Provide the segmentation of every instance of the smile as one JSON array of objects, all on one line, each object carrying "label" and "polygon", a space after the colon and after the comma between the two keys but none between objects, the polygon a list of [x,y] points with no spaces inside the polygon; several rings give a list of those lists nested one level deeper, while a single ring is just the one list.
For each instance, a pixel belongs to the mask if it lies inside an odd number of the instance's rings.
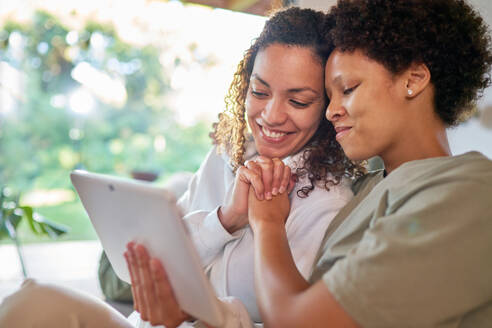
[{"label": "smile", "polygon": [[267,128],[263,126],[258,126],[260,127],[260,131],[263,138],[264,139],[269,142],[281,142],[285,140],[290,133],[279,131],[272,130]]},{"label": "smile", "polygon": [[336,134],[336,140],[338,140],[342,138],[350,132],[351,128],[352,127],[337,127],[335,128]]}]

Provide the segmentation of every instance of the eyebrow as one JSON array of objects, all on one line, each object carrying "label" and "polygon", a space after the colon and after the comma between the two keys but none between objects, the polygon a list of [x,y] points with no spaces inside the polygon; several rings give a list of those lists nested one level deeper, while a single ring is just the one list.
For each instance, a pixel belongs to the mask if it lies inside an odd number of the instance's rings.
[{"label": "eyebrow", "polygon": [[332,82],[335,84],[340,83],[342,79],[342,76],[341,75],[337,75],[333,80]]},{"label": "eyebrow", "polygon": [[253,79],[257,80],[264,85],[270,88],[270,85],[265,81],[258,76],[258,74],[253,74],[251,77],[251,79]]},{"label": "eyebrow", "polygon": [[[332,81],[332,84],[339,84],[341,82],[342,78],[342,76],[341,75],[337,75]],[[326,92],[328,97],[331,97],[331,89],[328,89],[325,83],[325,92]]]},{"label": "eyebrow", "polygon": [[[317,91],[309,87],[304,87],[300,88],[292,88],[287,90],[288,93],[297,93],[305,91],[310,91],[316,94],[317,96],[319,93]],[[269,88],[270,88],[270,85],[256,74],[251,75],[251,79],[257,80],[262,84]]]}]

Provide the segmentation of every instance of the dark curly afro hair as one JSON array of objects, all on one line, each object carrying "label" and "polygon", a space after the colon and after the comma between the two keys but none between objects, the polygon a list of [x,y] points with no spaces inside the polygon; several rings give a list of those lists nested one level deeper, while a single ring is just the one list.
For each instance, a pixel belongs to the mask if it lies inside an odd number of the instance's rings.
[{"label": "dark curly afro hair", "polygon": [[361,50],[370,58],[382,64],[393,74],[399,74],[413,63],[425,63],[431,72],[431,81],[435,89],[435,110],[444,123],[450,126],[457,125],[475,110],[475,102],[482,94],[483,89],[490,85],[490,67],[492,60],[488,27],[476,11],[464,0],[339,0],[338,4],[330,11],[335,16],[336,26],[330,33],[336,48],[345,51]]}]

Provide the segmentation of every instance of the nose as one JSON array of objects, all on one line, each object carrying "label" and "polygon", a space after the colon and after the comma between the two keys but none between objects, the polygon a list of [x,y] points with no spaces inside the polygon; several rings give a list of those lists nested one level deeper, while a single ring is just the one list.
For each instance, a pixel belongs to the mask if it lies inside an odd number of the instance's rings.
[{"label": "nose", "polygon": [[265,122],[271,125],[281,125],[286,121],[287,115],[280,99],[274,97],[269,99],[265,106],[264,110],[262,112],[262,117]]},{"label": "nose", "polygon": [[331,122],[335,122],[346,114],[346,112],[342,104],[334,99],[330,99],[329,103],[326,110],[326,118]]}]

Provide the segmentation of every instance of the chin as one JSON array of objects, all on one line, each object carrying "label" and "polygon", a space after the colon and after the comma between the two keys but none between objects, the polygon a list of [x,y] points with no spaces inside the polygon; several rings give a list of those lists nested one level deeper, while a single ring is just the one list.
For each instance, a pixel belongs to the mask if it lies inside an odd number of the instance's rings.
[{"label": "chin", "polygon": [[362,151],[359,149],[355,149],[352,147],[343,147],[343,145],[342,144],[342,148],[345,154],[350,160],[355,161],[359,161],[366,160],[377,155],[372,155],[370,154],[366,151]]},{"label": "chin", "polygon": [[259,155],[264,156],[270,158],[279,158],[281,159],[286,157],[290,155],[290,151],[288,150],[276,149],[268,147],[257,146],[257,148]]}]

